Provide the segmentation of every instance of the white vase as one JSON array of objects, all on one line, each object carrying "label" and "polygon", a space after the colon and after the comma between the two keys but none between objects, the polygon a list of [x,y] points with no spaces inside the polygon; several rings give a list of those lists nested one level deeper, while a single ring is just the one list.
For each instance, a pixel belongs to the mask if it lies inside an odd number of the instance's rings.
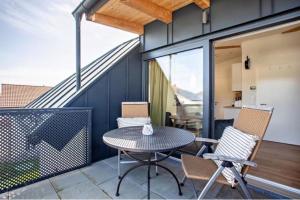
[{"label": "white vase", "polygon": [[153,129],[151,124],[145,124],[143,127],[142,134],[144,135],[148,135],[146,136],[151,135],[153,134]]}]

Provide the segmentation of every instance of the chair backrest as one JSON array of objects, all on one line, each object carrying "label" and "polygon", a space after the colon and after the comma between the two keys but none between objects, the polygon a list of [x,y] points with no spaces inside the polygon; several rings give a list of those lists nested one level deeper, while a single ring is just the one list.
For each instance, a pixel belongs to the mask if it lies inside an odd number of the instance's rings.
[{"label": "chair backrest", "polygon": [[[260,106],[246,106],[241,109],[241,110],[238,117],[235,121],[234,124],[234,128],[235,128],[245,133],[259,136],[260,140],[257,143],[249,159],[251,161],[253,161],[256,155],[262,141],[265,134],[271,118],[273,112],[273,108],[272,107]],[[245,166],[242,170],[242,174],[246,174],[249,169],[249,166]]]},{"label": "chair backrest", "polygon": [[148,102],[122,102],[122,117],[125,118],[142,117],[149,117],[148,104]]}]

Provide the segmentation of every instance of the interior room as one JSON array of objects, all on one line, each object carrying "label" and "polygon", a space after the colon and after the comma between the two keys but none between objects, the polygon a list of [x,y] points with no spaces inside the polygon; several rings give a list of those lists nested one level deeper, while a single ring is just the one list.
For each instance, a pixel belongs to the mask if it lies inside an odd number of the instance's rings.
[{"label": "interior room", "polygon": [[[264,105],[274,107],[273,115],[263,142],[258,154],[257,159],[258,167],[251,170],[249,174],[263,179],[295,188],[300,188],[300,169],[296,167],[300,161],[300,109],[299,105],[300,99],[300,21],[295,22],[250,33],[220,40],[214,42],[215,64],[215,94],[215,122],[226,123],[234,123],[232,119],[236,118],[240,110],[243,105]],[[215,132],[216,138],[219,132]]]}]

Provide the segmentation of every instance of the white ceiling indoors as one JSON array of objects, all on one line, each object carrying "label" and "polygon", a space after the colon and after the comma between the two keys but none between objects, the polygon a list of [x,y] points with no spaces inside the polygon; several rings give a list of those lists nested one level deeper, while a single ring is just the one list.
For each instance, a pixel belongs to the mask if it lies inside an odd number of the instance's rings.
[{"label": "white ceiling indoors", "polygon": [[237,57],[241,57],[241,48],[239,47],[241,43],[245,41],[259,38],[276,34],[289,34],[284,32],[289,31],[300,31],[300,20],[294,22],[265,29],[258,31],[253,32],[232,37],[216,41],[213,46],[217,47],[215,50],[215,60],[216,62],[220,62]]}]

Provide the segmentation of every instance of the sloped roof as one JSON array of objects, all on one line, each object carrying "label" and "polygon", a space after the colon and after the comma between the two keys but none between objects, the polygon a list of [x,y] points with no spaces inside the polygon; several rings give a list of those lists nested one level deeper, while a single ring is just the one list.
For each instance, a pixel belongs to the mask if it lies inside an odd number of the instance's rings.
[{"label": "sloped roof", "polygon": [[60,83],[36,100],[31,103],[26,107],[31,108],[58,108],[63,107],[74,98],[78,95],[91,84],[99,77],[111,67],[125,56],[131,50],[139,45],[139,40],[140,39],[136,38],[125,42],[111,50],[95,60],[91,63],[81,69],[81,89],[78,91],[76,91],[76,75],[75,73]]},{"label": "sloped roof", "polygon": [[0,96],[0,108],[13,108],[24,107],[31,102],[36,99],[40,96],[45,93],[49,90],[51,89],[51,87],[43,86],[22,85],[9,84],[2,84],[0,87],[1,87]]}]

